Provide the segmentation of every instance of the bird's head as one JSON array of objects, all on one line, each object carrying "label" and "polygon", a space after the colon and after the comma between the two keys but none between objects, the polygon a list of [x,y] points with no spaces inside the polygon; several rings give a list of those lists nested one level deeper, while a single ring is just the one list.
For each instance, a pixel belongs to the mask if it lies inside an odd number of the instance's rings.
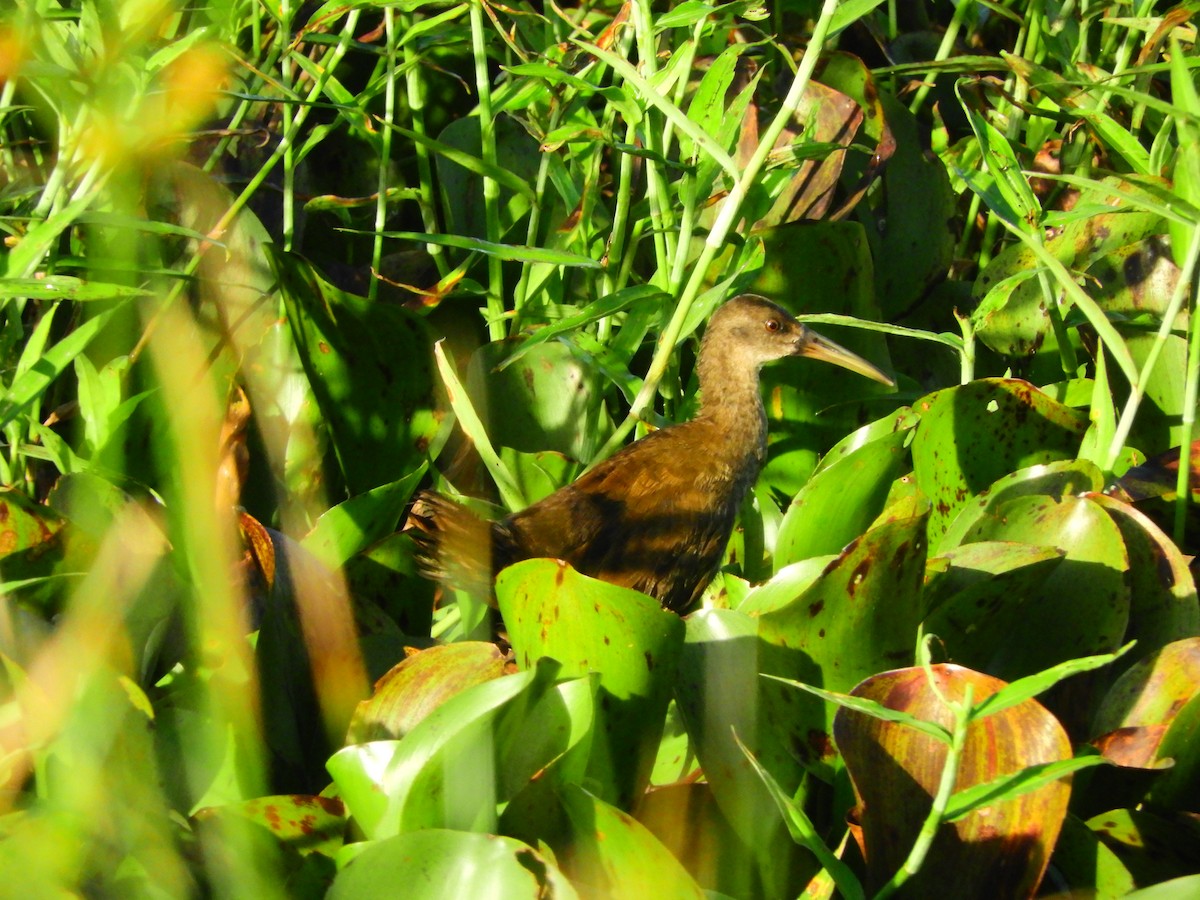
[{"label": "bird's head", "polygon": [[723,354],[741,366],[754,369],[767,362],[791,356],[806,356],[835,364],[889,385],[895,383],[874,365],[802,324],[783,308],[761,296],[743,293],[722,305],[712,316],[704,337],[701,359],[706,357],[705,348],[722,347]]}]

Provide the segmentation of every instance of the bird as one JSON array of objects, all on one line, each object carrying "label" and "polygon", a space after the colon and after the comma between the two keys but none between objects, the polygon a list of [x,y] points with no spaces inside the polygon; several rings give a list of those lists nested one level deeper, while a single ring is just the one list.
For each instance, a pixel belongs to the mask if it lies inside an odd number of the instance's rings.
[{"label": "bird", "polygon": [[742,503],[756,481],[766,458],[767,420],[758,382],[762,365],[785,357],[809,357],[833,363],[888,385],[894,382],[873,364],[811,330],[776,303],[756,294],[740,294],[717,308],[708,323],[696,362],[701,402],[693,419],[651,432],[585,472],[581,477],[527,508],[494,522],[486,522],[455,500],[428,490],[418,496],[409,519],[418,570],[425,576],[488,597],[496,574],[509,565],[532,557],[562,560],[583,574],[645,593],[669,610],[682,613],[694,605],[717,572]]}]

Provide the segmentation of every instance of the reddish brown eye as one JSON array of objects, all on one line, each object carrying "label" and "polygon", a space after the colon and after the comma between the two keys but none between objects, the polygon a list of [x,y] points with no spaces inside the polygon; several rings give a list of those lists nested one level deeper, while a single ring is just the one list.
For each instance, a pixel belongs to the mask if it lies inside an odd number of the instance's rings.
[{"label": "reddish brown eye", "polygon": [[781,327],[781,322],[777,319],[771,318],[765,321],[765,327],[768,332],[775,332],[779,331]]}]

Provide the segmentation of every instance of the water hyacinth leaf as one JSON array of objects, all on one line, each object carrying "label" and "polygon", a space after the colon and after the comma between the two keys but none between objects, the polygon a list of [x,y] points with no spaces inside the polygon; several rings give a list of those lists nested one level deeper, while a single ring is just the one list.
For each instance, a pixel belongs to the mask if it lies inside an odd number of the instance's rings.
[{"label": "water hyacinth leaf", "polygon": [[[1054,341],[1040,281],[1024,275],[1039,268],[1037,255],[1026,244],[1014,244],[998,255],[980,274],[972,291],[980,303],[970,317],[977,334],[988,347],[1004,355],[1025,356],[1037,351],[1046,341]],[[1096,189],[1081,193],[1080,203],[1102,203],[1108,211],[1067,223],[1058,235],[1046,242],[1046,250],[1066,266],[1085,271],[1107,254],[1161,232],[1165,225],[1160,215],[1136,209],[1105,190],[1104,184],[1134,189],[1133,185],[1112,178]]]},{"label": "water hyacinth leaf", "polygon": [[995,641],[988,669],[1013,679],[1039,672],[1067,659],[1109,653],[1121,646],[1129,620],[1129,595],[1125,577],[1129,561],[1119,530],[1098,505],[1088,498],[1066,497],[1059,499],[1031,494],[1001,503],[982,517],[966,536],[966,540],[1001,540],[1043,545],[1064,550],[1066,555],[1054,570],[1023,599],[1022,614],[1009,622],[1009,630]]},{"label": "water hyacinth leaf", "polygon": [[699,610],[686,619],[687,634],[675,689],[676,701],[692,741],[692,746],[719,807],[738,837],[749,847],[767,848],[782,835],[784,824],[771,797],[738,743],[739,739],[793,791],[800,782],[801,771],[765,721],[758,692],[759,644],[755,619],[733,610]]},{"label": "water hyacinth leaf", "polygon": [[318,796],[282,795],[257,798],[236,804],[199,810],[194,817],[199,821],[209,821],[221,818],[236,817],[258,825],[268,830],[280,841],[303,855],[316,853],[333,856],[342,846],[347,820],[344,806],[340,800]]},{"label": "water hyacinth leaf", "polygon": [[570,833],[550,842],[563,869],[575,884],[587,885],[600,897],[652,896],[699,900],[706,895],[684,867],[646,828],[626,813],[590,794],[579,786],[567,784],[559,794],[569,825]]},{"label": "water hyacinth leaf", "polygon": [[896,321],[943,279],[954,257],[958,197],[952,188],[945,166],[922,151],[919,125],[915,116],[888,91],[880,91],[879,96],[896,148],[882,175],[882,194],[887,203],[874,213],[879,226],[866,231],[874,261],[874,293],[882,310],[881,321]]},{"label": "water hyacinth leaf", "polygon": [[[539,154],[537,142],[510,116],[497,116],[492,120],[497,166],[492,168],[483,163],[480,119],[475,115],[452,120],[439,135],[439,142],[453,152],[447,154],[439,151],[434,158],[447,217],[445,232],[433,238],[444,245],[479,250],[485,246],[502,258],[507,254],[527,251],[539,256],[543,248],[517,248],[488,242],[482,239],[489,237],[484,206],[483,173],[495,179],[499,186],[500,238],[539,200],[533,187],[537,174]],[[405,239],[417,241],[429,240],[427,235],[413,235]]]},{"label": "water hyacinth leaf", "polygon": [[329,568],[339,568],[355,555],[394,531],[415,488],[425,474],[427,463],[422,463],[412,472],[397,481],[377,487],[332,507],[323,514],[302,542],[302,546]]},{"label": "water hyacinth leaf", "polygon": [[1094,890],[1095,900],[1115,900],[1126,897],[1136,886],[1128,870],[1111,850],[1103,844],[1092,830],[1074,815],[1067,815],[1054,850],[1053,864],[1075,890]]},{"label": "water hyacinth leaf", "polygon": [[[715,800],[710,784],[678,782],[651,790],[639,802],[636,818],[679,861],[711,897],[714,890],[722,896],[739,897],[762,895],[755,882],[755,863],[759,848],[748,847],[732,829]],[[776,862],[775,869],[784,868]]]},{"label": "water hyacinth leaf", "polygon": [[982,517],[990,510],[1017,497],[1039,495],[1060,498],[1101,490],[1104,483],[1102,472],[1090,461],[1080,460],[1062,460],[1026,467],[1005,475],[989,486],[981,496],[974,498],[961,509],[950,524],[938,545],[939,551],[948,551],[963,544],[965,537]]},{"label": "water hyacinth leaf", "polygon": [[[846,692],[864,678],[880,670],[911,663],[920,609],[922,584],[926,559],[925,531],[930,511],[927,503],[919,515],[879,525],[851,543],[806,591],[789,604],[760,616],[758,633],[763,642],[761,671],[790,678],[833,691]],[[784,684],[763,684],[764,711],[793,754],[808,767],[816,766],[822,771],[835,760],[829,732],[834,710]]]},{"label": "water hyacinth leaf", "polygon": [[1113,852],[1139,885],[1153,885],[1196,873],[1197,838],[1190,828],[1181,827],[1180,822],[1148,810],[1138,809],[1114,809],[1087,819],[1087,824],[1105,845]]},{"label": "water hyacinth leaf", "polygon": [[449,896],[478,898],[482,900],[540,900],[547,897],[556,900],[575,900],[578,896],[573,886],[556,866],[530,846],[509,837],[440,829],[430,829],[403,834],[367,845],[351,859],[339,873],[329,891],[329,900],[380,900],[397,896],[398,886],[403,886],[403,895],[411,900],[440,900]]},{"label": "water hyacinth leaf", "polygon": [[1099,736],[1123,727],[1167,725],[1183,706],[1200,691],[1200,637],[1193,637],[1169,644],[1136,662],[1114,682],[1097,711],[1092,727],[1093,736]]},{"label": "water hyacinth leaf", "polygon": [[353,495],[400,480],[425,461],[443,415],[436,409],[432,346],[422,320],[398,306],[370,302],[338,290],[318,276],[309,264],[279,251],[270,252],[293,336],[312,390],[323,413],[347,487]]},{"label": "water hyacinth leaf", "polygon": [[[522,695],[500,718],[495,737],[500,763],[497,768],[497,780],[500,797],[511,798],[530,785],[581,783],[585,777],[593,740],[596,736],[598,686],[600,677],[593,675],[561,681],[543,690]],[[545,665],[546,671],[554,671],[554,666]]]},{"label": "water hyacinth leaf", "polygon": [[816,473],[798,493],[786,511],[777,536],[774,561],[777,572],[787,564],[824,554],[838,553],[853,539],[863,533],[882,510],[893,481],[908,461],[903,447],[907,434],[902,431],[894,431],[870,442]]},{"label": "water hyacinth leaf", "polygon": [[[936,612],[952,600],[965,606],[957,597],[967,592],[972,600],[979,600],[978,608],[987,611],[992,594],[988,586],[993,579],[1001,580],[1001,590],[1009,590],[1019,594],[1030,588],[1043,578],[1064,553],[1056,548],[1008,541],[980,541],[957,546],[936,557],[930,557],[924,595],[927,608]],[[944,637],[943,632],[930,628],[927,619],[926,630]]]},{"label": "water hyacinth leaf", "polygon": [[606,794],[627,802],[644,789],[652,769],[684,637],[683,621],[642,593],[586,577],[561,561],[540,559],[522,561],[502,571],[496,580],[496,596],[519,667],[527,670],[545,656],[559,661],[564,676],[599,673],[600,704],[604,709],[588,772]]},{"label": "water hyacinth leaf", "polygon": [[747,615],[758,616],[779,608],[794,600],[810,587],[832,561],[837,558],[836,553],[811,558],[785,566],[767,581],[751,588],[734,608]]},{"label": "water hyacinth leaf", "polygon": [[498,678],[504,674],[504,656],[493,643],[463,641],[412,652],[377,682],[371,697],[359,703],[351,722],[346,743],[353,744],[379,740],[399,740],[440,705],[467,688]]},{"label": "water hyacinth leaf", "polygon": [[878,440],[895,431],[910,431],[919,421],[919,417],[910,407],[904,406],[885,416],[856,429],[837,442],[822,458],[815,471],[820,472],[871,442]]},{"label": "water hyacinth leaf", "polygon": [[328,759],[327,767],[346,806],[363,832],[372,840],[427,828],[454,827],[485,831],[494,829],[498,800],[494,770],[495,764],[494,727],[501,710],[534,684],[539,670],[531,670],[480,683],[455,695],[419,722],[402,740],[373,742],[345,747]]},{"label": "water hyacinth leaf", "polygon": [[948,658],[967,666],[982,668],[995,652],[996,636],[1006,634],[1024,614],[1024,601],[1057,567],[1065,554],[1059,548],[1004,541],[984,541],[964,545],[935,560],[949,563],[943,570],[930,572],[924,598],[929,611],[923,623],[924,633],[935,635],[944,647]]},{"label": "water hyacinth leaf", "polygon": [[[918,731],[840,708],[833,727],[856,793],[870,885],[877,887],[888,881],[906,860],[938,788],[949,747]],[[940,828],[921,869],[905,886],[916,896],[935,896],[947,872],[955,872],[955,890],[966,896],[1032,896],[1041,880],[1066,813],[1070,790],[1066,781],[1054,781],[1027,793],[1004,798]],[[970,724],[955,783],[956,793],[1032,766],[1071,759],[1071,745],[1061,725],[1036,701],[1030,700]],[[1000,680],[955,665],[932,666],[933,686],[925,669],[911,668],[871,676],[852,692],[948,728],[954,716],[944,699],[962,702],[969,685],[976,700],[985,699],[1005,686]]]},{"label": "water hyacinth leaf", "polygon": [[1150,519],[1135,507],[1107,495],[1096,494],[1090,497],[1117,523],[1130,558],[1129,574],[1131,610],[1127,639],[1137,639],[1139,655],[1148,654],[1172,642],[1200,633],[1200,605],[1194,580],[1186,558],[1175,543]]},{"label": "water hyacinth leaf", "polygon": [[934,504],[929,531],[931,543],[938,547],[951,522],[972,497],[977,496],[1003,476],[1029,466],[1074,458],[1087,426],[1086,416],[1055,402],[1027,382],[1011,379],[983,379],[932,393],[913,405],[922,418],[911,446],[915,475],[919,488]]},{"label": "water hyacinth leaf", "polygon": [[523,353],[514,364],[506,357],[514,345],[520,351],[524,345],[514,342],[497,342],[486,345],[473,355],[468,369],[467,386],[472,403],[494,445],[507,446],[523,452],[556,451],[576,460],[589,461],[612,429],[603,401],[605,381],[599,369],[570,343],[561,340],[539,344]]},{"label": "water hyacinth leaf", "polygon": [[1174,763],[1152,784],[1148,799],[1157,808],[1187,813],[1200,806],[1200,688],[1169,722],[1156,753],[1159,760],[1170,760]]}]

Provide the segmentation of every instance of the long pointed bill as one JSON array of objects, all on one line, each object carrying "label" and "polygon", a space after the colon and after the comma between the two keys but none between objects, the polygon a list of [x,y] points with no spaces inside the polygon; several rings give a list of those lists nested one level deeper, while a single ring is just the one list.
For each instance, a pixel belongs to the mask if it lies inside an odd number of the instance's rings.
[{"label": "long pointed bill", "polygon": [[809,329],[806,342],[800,348],[799,355],[825,361],[850,370],[887,385],[894,386],[894,381],[874,365],[856,354],[810,330]]}]

